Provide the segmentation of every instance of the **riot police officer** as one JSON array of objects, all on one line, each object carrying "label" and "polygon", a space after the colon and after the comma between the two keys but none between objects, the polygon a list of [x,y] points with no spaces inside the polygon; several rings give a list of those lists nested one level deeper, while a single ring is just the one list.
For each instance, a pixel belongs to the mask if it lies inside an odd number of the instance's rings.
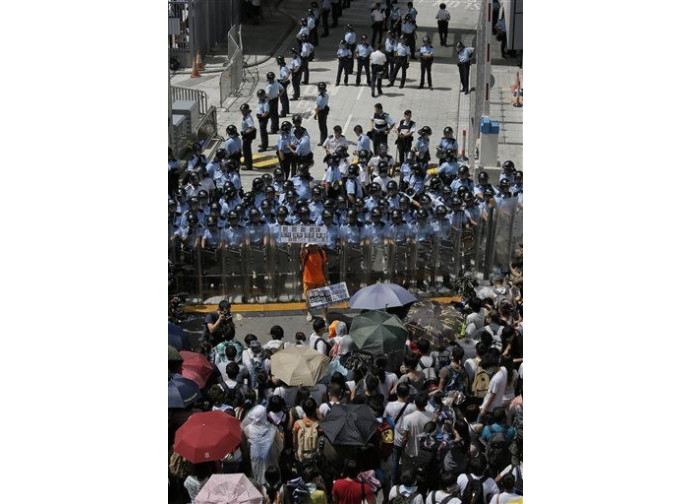
[{"label": "riot police officer", "polygon": [[251,114],[251,110],[248,104],[245,103],[240,106],[240,110],[243,114],[241,130],[242,146],[244,161],[244,169],[249,170],[253,170],[252,151],[251,146],[252,142],[256,137],[256,130]]}]

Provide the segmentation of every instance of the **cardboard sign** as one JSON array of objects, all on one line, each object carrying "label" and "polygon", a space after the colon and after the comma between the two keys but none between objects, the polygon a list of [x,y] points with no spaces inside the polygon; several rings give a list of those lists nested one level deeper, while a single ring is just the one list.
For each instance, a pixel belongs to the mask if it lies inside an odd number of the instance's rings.
[{"label": "cardboard sign", "polygon": [[309,302],[310,308],[319,308],[337,304],[343,301],[349,300],[350,296],[347,287],[346,283],[342,282],[337,284],[318,288],[306,291]]},{"label": "cardboard sign", "polygon": [[280,243],[294,243],[298,244],[305,243],[313,243],[322,245],[326,245],[327,235],[327,230],[326,226],[305,225],[286,225],[280,227]]}]

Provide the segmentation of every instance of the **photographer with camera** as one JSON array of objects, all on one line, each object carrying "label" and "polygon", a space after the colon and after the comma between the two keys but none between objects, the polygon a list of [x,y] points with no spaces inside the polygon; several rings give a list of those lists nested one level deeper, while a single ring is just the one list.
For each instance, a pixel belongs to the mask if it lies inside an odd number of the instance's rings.
[{"label": "photographer with camera", "polygon": [[234,331],[235,327],[231,312],[231,306],[230,302],[226,300],[221,300],[217,310],[208,314],[204,321],[204,332],[201,340],[208,342],[215,346],[223,340],[223,333],[230,328]]}]

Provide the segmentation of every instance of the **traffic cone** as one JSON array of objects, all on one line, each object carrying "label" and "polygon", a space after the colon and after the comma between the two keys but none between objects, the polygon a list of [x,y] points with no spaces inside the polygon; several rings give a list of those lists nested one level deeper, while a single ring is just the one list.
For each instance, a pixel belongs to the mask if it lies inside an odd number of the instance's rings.
[{"label": "traffic cone", "polygon": [[191,77],[199,77],[201,76],[200,72],[203,68],[203,67],[201,63],[201,58],[200,53],[197,49],[197,52],[195,60],[193,64],[193,68],[192,70]]}]

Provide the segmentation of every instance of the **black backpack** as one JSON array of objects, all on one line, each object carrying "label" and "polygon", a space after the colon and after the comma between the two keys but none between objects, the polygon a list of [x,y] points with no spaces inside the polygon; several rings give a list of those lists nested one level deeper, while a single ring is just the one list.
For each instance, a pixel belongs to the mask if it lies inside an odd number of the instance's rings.
[{"label": "black backpack", "polygon": [[511,454],[509,448],[510,443],[507,436],[508,430],[507,428],[500,431],[493,431],[491,426],[489,429],[489,440],[487,444],[485,453],[489,466],[497,470],[504,468],[511,463]]},{"label": "black backpack", "polygon": [[456,496],[451,494],[446,496],[443,500],[439,503],[436,500],[436,495],[437,491],[435,489],[432,493],[432,499],[431,504],[446,504],[452,499]]},{"label": "black backpack", "polygon": [[416,491],[408,496],[409,497],[404,497],[400,492],[399,486],[395,486],[396,494],[393,498],[389,500],[389,504],[411,504],[417,495],[421,493],[418,491]]},{"label": "black backpack", "polygon": [[317,348],[320,341],[324,342],[326,346],[327,350],[326,355],[328,356],[330,353],[331,349],[331,345],[328,341],[321,337],[319,337],[315,342],[313,346],[313,350],[318,351]]},{"label": "black backpack", "polygon": [[456,370],[450,365],[444,366],[449,372],[448,378],[446,380],[444,388],[444,392],[459,391],[464,394],[467,393],[467,385],[469,378],[463,366]]},{"label": "black backpack", "polygon": [[471,474],[467,473],[468,482],[460,497],[462,504],[484,504],[485,502],[483,490],[483,483],[488,479],[488,475],[478,479],[473,478]]}]

